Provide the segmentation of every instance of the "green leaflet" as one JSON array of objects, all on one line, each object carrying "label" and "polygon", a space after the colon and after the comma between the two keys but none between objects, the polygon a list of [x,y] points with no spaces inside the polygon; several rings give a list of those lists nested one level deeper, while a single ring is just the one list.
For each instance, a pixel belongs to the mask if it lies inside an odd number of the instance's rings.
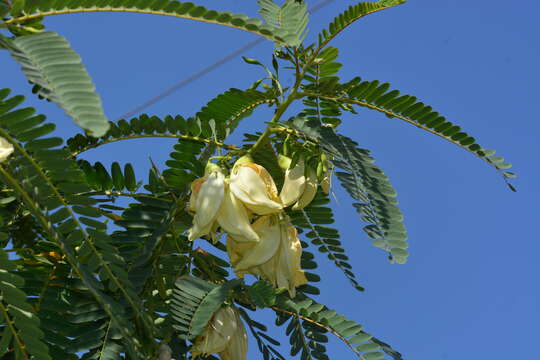
[{"label": "green leaflet", "polygon": [[44,335],[40,328],[40,321],[31,305],[27,302],[27,296],[21,289],[24,285],[24,280],[16,272],[16,267],[12,260],[10,261],[7,254],[4,250],[0,249],[0,357],[10,348],[21,357],[15,357],[22,359],[50,360],[49,350],[43,339]]},{"label": "green leaflet", "polygon": [[307,4],[296,0],[286,0],[282,7],[279,6],[271,0],[257,0],[260,8],[259,12],[263,17],[267,23],[276,29],[275,31],[283,38],[288,45],[297,47],[297,46],[301,45],[307,34],[308,17]]},{"label": "green leaflet", "polygon": [[238,308],[240,314],[247,325],[253,337],[257,343],[258,348],[262,355],[264,360],[287,360],[279,352],[275,347],[281,346],[279,342],[266,334],[267,328],[265,325],[258,322],[252,319],[244,309]]},{"label": "green leaflet", "polygon": [[328,359],[323,343],[328,343],[326,333],[330,332],[342,339],[360,359],[386,359],[381,350],[395,360],[403,360],[401,354],[391,348],[388,344],[384,343],[363,331],[363,327],[355,322],[348,319],[323,305],[300,293],[294,300],[284,296],[280,296],[277,305],[273,308],[277,314],[276,324],[281,325],[289,321],[286,332],[290,338],[292,355],[302,351],[302,359]]},{"label": "green leaflet", "polygon": [[402,223],[403,217],[397,205],[396,193],[385,174],[375,165],[368,151],[357,147],[358,144],[348,137],[335,133],[332,127],[320,127],[315,121],[298,118],[293,121],[293,126],[300,131],[319,140],[324,150],[328,152],[335,166],[345,171],[335,173],[351,197],[359,202],[353,205],[364,221],[369,223],[364,229],[368,236],[374,239],[374,245],[388,252],[392,261],[399,263],[405,263],[408,255],[406,229]]},{"label": "green leaflet", "polygon": [[173,327],[178,330],[181,338],[192,340],[204,331],[204,329],[211,318],[229,296],[229,291],[238,285],[240,281],[236,279],[227,282],[222,285],[213,284],[198,278],[187,276],[182,276],[176,282],[176,286],[171,304],[171,315],[177,324]]},{"label": "green leaflet", "polygon": [[227,26],[256,34],[275,42],[284,43],[284,39],[280,36],[282,33],[267,25],[263,25],[261,19],[251,18],[243,14],[236,14],[229,12],[220,12],[208,9],[190,2],[180,2],[173,0],[164,0],[160,1],[148,0],[135,1],[131,0],[103,0],[98,2],[94,1],[80,0],[67,1],[61,0],[26,0],[26,4],[22,9],[24,13],[6,21],[7,24],[20,23],[35,18],[52,15],[91,11],[100,12],[129,12],[162,15],[182,18]]},{"label": "green leaflet", "polygon": [[339,239],[340,235],[338,231],[328,225],[334,222],[332,211],[327,205],[329,202],[328,196],[319,190],[316,196],[309,206],[300,211],[289,211],[288,213],[294,225],[308,231],[303,235],[310,239],[311,243],[318,248],[319,252],[326,254],[329,260],[333,262],[344,274],[356,290],[363,291],[364,289],[358,282],[355,275],[352,271],[352,266],[349,261],[349,258]]},{"label": "green leaflet", "polygon": [[[328,100],[343,104],[352,104],[357,105],[381,112],[390,118],[397,118],[407,122],[421,129],[438,136],[456,145],[482,159],[495,169],[500,172],[510,189],[515,192],[514,188],[507,179],[515,178],[515,174],[507,171],[512,165],[504,161],[503,157],[494,156],[495,151],[485,149],[478,144],[474,138],[465,132],[458,126],[448,121],[430,106],[418,101],[416,97],[409,95],[400,95],[399,91],[390,89],[390,84],[377,81],[362,81],[358,76],[336,91],[324,94],[316,92],[312,93],[308,90],[306,95]],[[345,92],[346,96],[338,94]]]},{"label": "green leaflet", "polygon": [[13,57],[21,66],[23,72],[30,82],[39,86],[38,95],[56,103],[65,110],[68,115],[81,127],[86,130],[92,135],[99,137],[106,133],[109,127],[108,122],[103,110],[100,97],[94,92],[95,88],[90,77],[81,63],[81,58],[70,47],[68,42],[55,32],[44,32],[10,39],[0,36],[0,43],[7,47]]},{"label": "green leaflet", "polygon": [[[196,114],[196,118],[200,119],[203,124],[209,124],[213,120],[215,131],[217,136],[217,140],[223,141],[237,127],[239,122],[244,118],[250,115],[255,108],[263,104],[270,104],[276,102],[276,96],[271,92],[261,92],[253,89],[243,90],[232,88],[219,95],[202,108],[200,112]],[[204,138],[212,138],[212,132],[204,129],[210,125],[204,125],[202,131]]]},{"label": "green leaflet", "polygon": [[329,26],[328,29],[323,30],[318,36],[319,48],[320,50],[347,27],[356,21],[365,16],[406,2],[406,0],[380,0],[376,2],[361,2],[350,6],[347,10],[336,17]]},{"label": "green leaflet", "polygon": [[[42,137],[54,129],[53,124],[43,124],[45,116],[33,116],[34,110],[29,108],[12,110],[25,99],[19,96],[0,101],[0,134],[14,145],[15,151],[0,170],[2,181],[12,188],[41,226],[47,238],[58,246],[73,270],[73,275],[81,279],[84,285],[121,332],[126,341],[126,351],[138,358],[137,352],[138,343],[132,336],[134,328],[126,319],[126,305],[134,311],[145,331],[151,337],[153,331],[146,314],[140,309],[141,304],[124,270],[125,265],[115,248],[110,245],[110,237],[105,233],[106,225],[95,219],[102,215],[94,207],[96,200],[79,194],[90,190],[74,160],[70,159],[67,149],[57,148],[58,142],[47,140]],[[118,292],[126,301],[124,306],[106,294],[104,284],[113,292]]]}]

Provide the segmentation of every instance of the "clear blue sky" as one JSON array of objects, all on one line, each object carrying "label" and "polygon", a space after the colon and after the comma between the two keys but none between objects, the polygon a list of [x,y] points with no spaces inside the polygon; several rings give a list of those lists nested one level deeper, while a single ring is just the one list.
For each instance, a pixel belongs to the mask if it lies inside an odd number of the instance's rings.
[{"label": "clear blue sky", "polygon": [[[406,360],[537,359],[540,292],[538,256],[540,241],[537,231],[540,169],[538,159],[540,124],[538,113],[540,48],[538,18],[540,4],[531,0],[513,2],[498,0],[456,1],[411,0],[406,4],[361,20],[333,44],[341,49],[342,79],[357,77],[387,81],[403,92],[413,94],[462,127],[487,148],[493,148],[515,165],[517,193],[511,193],[495,171],[459,148],[404,123],[370,112],[345,117],[341,130],[370,150],[396,187],[409,234],[411,256],[407,265],[390,265],[382,252],[372,247],[361,229],[362,225],[344,192],[335,189],[337,200],[334,204],[338,226],[365,293],[356,292],[324,257],[320,257],[321,289],[320,301],[364,325],[366,329],[403,353]],[[61,15],[46,20],[47,27],[65,35],[82,57],[103,98],[107,114],[113,119],[239,46],[253,39],[254,35],[227,28],[172,18],[126,14]],[[150,114],[193,114],[210,99],[231,87],[245,88],[263,74],[255,67],[244,64],[239,57],[145,111]],[[109,162],[117,159],[134,163],[145,178],[149,155],[160,165],[167,159],[173,142],[148,140],[112,145],[87,153],[88,160]],[[16,93],[29,94],[29,88],[12,60],[4,53],[0,60],[2,87],[13,87]],[[312,36],[353,1],[337,0],[312,17],[310,27]],[[62,136],[77,131],[64,114],[53,106],[30,97],[30,102],[59,125]],[[198,1],[209,8],[256,14],[255,1]],[[261,111],[245,121],[238,133],[260,129],[269,112]],[[266,43],[244,54],[269,63],[272,44]],[[346,346],[333,341],[330,346],[331,359],[354,359]],[[254,351],[249,360],[259,358]]]}]

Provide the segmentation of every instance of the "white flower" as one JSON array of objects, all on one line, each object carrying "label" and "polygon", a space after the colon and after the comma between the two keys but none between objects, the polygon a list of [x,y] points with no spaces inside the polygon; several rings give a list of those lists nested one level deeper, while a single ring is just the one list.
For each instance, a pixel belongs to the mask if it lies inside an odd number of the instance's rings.
[{"label": "white flower", "polygon": [[208,355],[214,353],[218,353],[223,360],[246,360],[247,356],[247,336],[245,328],[240,318],[238,311],[233,306],[227,306],[221,308],[216,312],[203,333],[197,337],[191,349],[192,356],[195,357],[199,355]]},{"label": "white flower", "polygon": [[0,136],[0,162],[4,161],[13,153],[14,149],[13,145],[4,138]]},{"label": "white flower", "polygon": [[238,200],[239,200],[250,210],[256,214],[261,215],[265,215],[279,212],[283,207],[279,199],[276,186],[271,176],[265,168],[252,162],[251,158],[245,156],[238,160],[233,169],[230,179],[230,190]]},{"label": "white flower", "polygon": [[298,238],[296,229],[285,219],[280,219],[277,215],[261,216],[252,226],[260,238],[259,243],[240,243],[230,235],[227,240],[227,248],[231,262],[236,274],[241,278],[246,274],[252,274],[265,279],[272,283],[275,287],[287,289],[291,297],[295,297],[295,288],[308,282],[300,265],[302,251],[301,244]]}]

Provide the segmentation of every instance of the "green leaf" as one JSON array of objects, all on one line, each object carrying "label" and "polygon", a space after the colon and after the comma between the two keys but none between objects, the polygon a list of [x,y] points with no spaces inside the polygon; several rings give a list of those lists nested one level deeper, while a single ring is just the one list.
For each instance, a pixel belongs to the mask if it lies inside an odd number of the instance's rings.
[{"label": "green leaf", "polygon": [[[302,294],[298,294],[294,300],[284,296],[280,296],[274,309],[278,316],[277,323],[281,325],[290,319],[287,334],[291,336],[292,354],[303,348],[303,358],[326,358],[324,354],[325,348],[322,344],[328,341],[326,335],[328,331],[343,341],[362,359],[384,359],[385,357],[381,350],[395,360],[403,360],[401,354],[393,349],[387,344],[375,338],[364,331],[362,326],[353,321],[348,320],[343,316]],[[308,343],[305,338],[310,339]]]},{"label": "green leaf", "polygon": [[335,133],[333,128],[320,126],[315,119],[298,118],[292,121],[294,127],[319,141],[324,150],[328,153],[334,165],[344,171],[336,171],[336,175],[349,195],[358,202],[353,204],[362,219],[370,225],[363,227],[368,236],[379,241],[374,244],[389,253],[390,260],[397,263],[405,263],[408,255],[403,246],[393,248],[389,240],[407,241],[406,229],[403,224],[403,215],[398,207],[396,198],[397,194],[390,183],[388,178],[375,164],[368,150],[359,148],[357,143],[348,137]]},{"label": "green leaf", "polygon": [[221,307],[223,303],[229,296],[229,291],[239,284],[239,280],[232,280],[222,285],[213,284],[197,278],[188,276],[182,276],[176,282],[171,305],[171,315],[176,323],[174,326],[179,332],[181,338],[191,340],[202,333],[215,312]]},{"label": "green leaf", "polygon": [[[389,90],[389,84],[385,83],[381,84],[377,81],[363,81],[359,78],[355,78],[332,93],[324,94],[308,91],[307,96],[319,98],[343,104],[356,105],[374,110],[384,114],[390,118],[397,118],[427,132],[440,137],[479,157],[501,173],[506,183],[509,184],[503,170],[510,168],[512,164],[506,163],[501,163],[502,158],[494,155],[494,151],[485,149],[477,143],[475,138],[462,131],[460,127],[452,123],[429,106],[418,101],[416,97],[409,95],[402,95],[396,90]],[[346,96],[338,95],[345,92]]]},{"label": "green leaf", "polygon": [[319,42],[319,49],[321,49],[346,28],[358,20],[370,14],[404,3],[407,0],[381,0],[376,2],[361,2],[351,6],[345,11],[336,17],[334,19],[327,29],[323,30],[318,36]]},{"label": "green leaf", "polygon": [[237,14],[206,9],[191,2],[180,2],[173,0],[163,0],[157,1],[145,0],[141,1],[127,0],[109,0],[99,1],[75,0],[71,1],[55,0],[26,0],[26,4],[23,8],[24,15],[15,17],[5,22],[9,24],[18,24],[36,18],[66,13],[89,12],[127,12],[151,14],[187,19],[231,27],[259,35],[272,41],[282,43],[286,42],[280,35],[282,33],[270,26],[262,25],[261,19],[251,18],[242,14]]},{"label": "green leaf", "polygon": [[81,127],[97,137],[104,135],[109,126],[108,122],[103,110],[100,98],[94,91],[95,87],[81,62],[80,56],[72,50],[66,40],[55,32],[44,32],[10,39],[0,36],[0,42],[10,50],[12,56],[21,66],[24,74],[30,82],[40,86],[38,94],[56,103],[65,110],[68,115]]},{"label": "green leaf", "polygon": [[0,355],[9,349],[9,343],[12,342],[12,350],[18,352],[22,355],[22,359],[32,359],[46,360],[51,359],[47,345],[43,341],[44,334],[40,329],[40,321],[33,309],[27,301],[27,296],[21,289],[24,285],[24,281],[15,271],[15,264],[8,258],[8,254],[0,248],[0,319],[4,319],[0,323],[5,324],[4,331],[0,340]]},{"label": "green leaf", "polygon": [[259,12],[265,20],[267,24],[271,25],[281,37],[290,46],[296,47],[301,45],[307,34],[308,17],[307,4],[304,2],[299,2],[295,0],[286,0],[284,4],[280,7],[271,0],[257,0],[260,8]]},{"label": "green leaf", "polygon": [[251,285],[248,289],[248,293],[252,302],[258,307],[263,308],[270,307],[274,304],[276,299],[275,290],[271,284],[264,280],[260,280]]}]

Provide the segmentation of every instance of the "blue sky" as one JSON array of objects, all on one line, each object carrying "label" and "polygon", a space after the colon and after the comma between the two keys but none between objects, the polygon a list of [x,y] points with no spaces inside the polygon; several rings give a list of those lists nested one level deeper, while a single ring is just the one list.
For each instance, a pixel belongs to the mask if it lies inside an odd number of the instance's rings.
[{"label": "blue sky", "polygon": [[[497,173],[481,161],[453,145],[409,125],[372,112],[344,116],[341,131],[368,148],[397,189],[411,245],[408,265],[391,265],[361,231],[362,224],[344,192],[336,188],[333,206],[343,241],[365,293],[356,292],[326,259],[320,256],[321,301],[365,326],[366,330],[400,350],[407,360],[487,359],[497,360],[534,358],[540,317],[540,295],[538,255],[540,248],[537,231],[540,170],[538,160],[540,123],[538,113],[540,47],[537,15],[540,7],[536,1],[477,0],[473,2],[412,0],[406,4],[361,20],[333,44],[339,48],[342,79],[357,77],[387,81],[402,92],[413,94],[474,136],[485,148],[494,148],[512,164],[519,177],[515,182],[519,192],[511,193]],[[80,53],[103,98],[107,114],[113,119],[255,37],[237,30],[173,18],[131,14],[88,14],[50,17],[45,24],[64,35]],[[239,57],[146,110],[147,114],[171,114],[192,115],[210,99],[231,87],[244,88],[263,75],[256,67],[245,65]],[[89,161],[131,161],[145,178],[149,156],[162,165],[171,150],[172,141],[144,140],[112,145],[87,153]],[[15,93],[29,94],[29,87],[6,52],[0,58],[2,87],[12,87]],[[34,99],[30,93],[28,101],[60,126],[58,132],[64,136],[78,131],[57,107]],[[354,1],[337,0],[311,17],[311,37]],[[256,14],[255,1],[206,1],[197,2],[210,8]],[[237,133],[261,129],[269,114],[263,110],[246,119]],[[272,44],[264,43],[244,54],[269,64]],[[333,359],[354,359],[354,355],[343,345],[333,340],[329,348]],[[249,360],[260,358],[253,352]]]}]

